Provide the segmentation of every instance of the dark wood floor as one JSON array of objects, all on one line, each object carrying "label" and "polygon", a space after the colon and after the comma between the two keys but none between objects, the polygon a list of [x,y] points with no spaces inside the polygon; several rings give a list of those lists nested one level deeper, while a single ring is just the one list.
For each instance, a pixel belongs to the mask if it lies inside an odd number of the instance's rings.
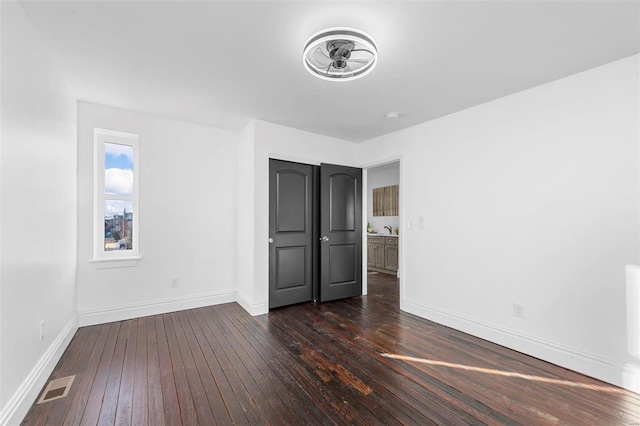
[{"label": "dark wood floor", "polygon": [[400,311],[397,280],[386,274],[369,274],[369,296],[316,305],[306,304],[283,308],[254,319],[235,303],[83,328],[79,330],[52,375],[52,379],[75,374],[76,378],[68,397],[32,407],[23,425],[99,424],[200,425],[227,424],[413,424],[425,425],[499,424],[640,425],[640,396]]}]

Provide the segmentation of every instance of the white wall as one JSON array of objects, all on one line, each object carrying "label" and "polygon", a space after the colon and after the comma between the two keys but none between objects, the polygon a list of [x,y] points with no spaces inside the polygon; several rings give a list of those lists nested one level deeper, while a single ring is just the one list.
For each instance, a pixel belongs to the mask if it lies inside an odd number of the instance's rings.
[{"label": "white wall", "polygon": [[[234,301],[236,290],[236,194],[237,134],[230,132],[149,115],[81,102],[79,106],[78,157],[78,308],[82,325],[111,321],[193,307]],[[104,264],[91,263],[93,238],[93,127],[139,134],[140,242],[141,259],[135,267],[103,269]],[[171,288],[172,278],[179,278],[179,287]]]},{"label": "white wall", "polygon": [[236,275],[237,289],[237,301],[244,309],[253,314],[263,313],[263,302],[254,301],[254,253],[255,239],[254,226],[256,214],[254,204],[255,197],[254,182],[254,147],[255,121],[251,120],[240,132],[238,140],[237,212],[237,271]]},{"label": "white wall", "polygon": [[253,170],[244,170],[251,176],[245,176],[238,187],[238,192],[253,194],[253,223],[247,225],[253,228],[253,234],[246,232],[238,234],[240,246],[252,248],[252,252],[247,251],[239,254],[238,265],[239,270],[253,264],[253,280],[239,285],[245,298],[237,300],[250,314],[257,315],[268,312],[268,239],[269,183],[268,178],[269,158],[273,158],[310,164],[326,163],[355,166],[358,145],[353,143],[254,119],[242,132],[246,140],[241,142],[243,155],[247,164],[253,163]]},{"label": "white wall", "polygon": [[[625,312],[625,265],[640,262],[639,111],[639,72],[638,55],[364,143],[359,151],[361,164],[374,164],[377,159],[402,154],[403,221],[425,217],[425,228],[403,229],[403,309],[413,313],[627,388],[640,392],[640,362],[627,354]],[[513,316],[513,302],[524,304],[524,319]]]},{"label": "white wall", "polygon": [[[1,84],[2,121],[0,165],[1,198],[0,227],[2,231],[0,267],[1,301],[0,318],[1,352],[0,379],[0,424],[18,424],[34,400],[77,327],[76,302],[76,105],[56,67],[17,2],[1,2],[2,69]],[[45,320],[45,337],[39,341],[39,322]]]},{"label": "white wall", "polygon": [[384,226],[390,226],[394,229],[399,226],[399,216],[373,216],[373,189],[375,188],[399,185],[399,162],[392,163],[383,165],[378,167],[374,167],[367,170],[367,221],[377,233],[388,233]]}]

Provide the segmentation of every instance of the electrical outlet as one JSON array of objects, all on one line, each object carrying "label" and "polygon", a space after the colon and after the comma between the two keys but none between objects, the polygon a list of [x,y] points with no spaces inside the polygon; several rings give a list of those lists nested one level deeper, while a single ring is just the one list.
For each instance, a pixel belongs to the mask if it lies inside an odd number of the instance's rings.
[{"label": "electrical outlet", "polygon": [[171,281],[171,288],[175,288],[179,287],[179,279],[177,278],[172,278]]},{"label": "electrical outlet", "polygon": [[39,324],[39,340],[42,341],[45,335],[45,322],[43,319]]},{"label": "electrical outlet", "polygon": [[513,314],[515,317],[524,318],[524,305],[519,303],[514,303],[513,306]]},{"label": "electrical outlet", "polygon": [[425,227],[425,220],[424,216],[420,216],[419,219],[420,229],[424,229]]}]

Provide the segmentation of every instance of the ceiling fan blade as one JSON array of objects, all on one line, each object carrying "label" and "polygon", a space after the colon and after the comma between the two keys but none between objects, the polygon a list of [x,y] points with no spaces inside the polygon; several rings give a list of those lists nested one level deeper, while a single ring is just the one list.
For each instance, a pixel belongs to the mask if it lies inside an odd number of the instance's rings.
[{"label": "ceiling fan blade", "polygon": [[354,75],[354,72],[352,68],[347,65],[342,70],[342,78],[347,77]]},{"label": "ceiling fan blade", "polygon": [[318,47],[313,53],[311,56],[315,64],[320,67],[326,67],[332,64],[332,60],[323,52],[321,47]]},{"label": "ceiling fan blade", "polygon": [[371,60],[373,56],[369,50],[356,49],[351,52],[350,60]]},{"label": "ceiling fan blade", "polygon": [[347,63],[351,63],[353,62],[363,64],[367,64],[372,61],[368,60],[360,59],[354,59],[350,58],[352,59],[347,60]]},{"label": "ceiling fan blade", "polygon": [[370,54],[371,55],[373,55],[373,52],[367,49],[363,49],[359,48],[361,49],[354,49],[350,51],[353,52],[366,52]]},{"label": "ceiling fan blade", "polygon": [[329,75],[330,70],[332,65],[333,65],[333,61],[332,63],[330,63],[327,67],[325,74],[328,75]]}]

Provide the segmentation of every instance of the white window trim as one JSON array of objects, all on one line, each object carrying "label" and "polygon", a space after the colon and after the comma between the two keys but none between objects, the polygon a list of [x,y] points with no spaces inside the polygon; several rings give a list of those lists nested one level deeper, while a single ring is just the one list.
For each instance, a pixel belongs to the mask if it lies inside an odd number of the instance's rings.
[{"label": "white window trim", "polygon": [[[141,259],[139,241],[140,230],[139,225],[139,152],[138,135],[117,131],[95,128],[94,133],[94,232],[93,259],[89,262],[107,262],[108,267],[124,267],[133,266]],[[133,164],[134,184],[132,196],[112,195],[105,197],[104,191],[105,179],[104,148],[104,143],[111,143],[132,146],[134,151]],[[104,251],[104,204],[105,198],[112,199],[133,200],[133,231],[132,250],[124,250]],[[98,268],[107,267],[103,265]]]}]

